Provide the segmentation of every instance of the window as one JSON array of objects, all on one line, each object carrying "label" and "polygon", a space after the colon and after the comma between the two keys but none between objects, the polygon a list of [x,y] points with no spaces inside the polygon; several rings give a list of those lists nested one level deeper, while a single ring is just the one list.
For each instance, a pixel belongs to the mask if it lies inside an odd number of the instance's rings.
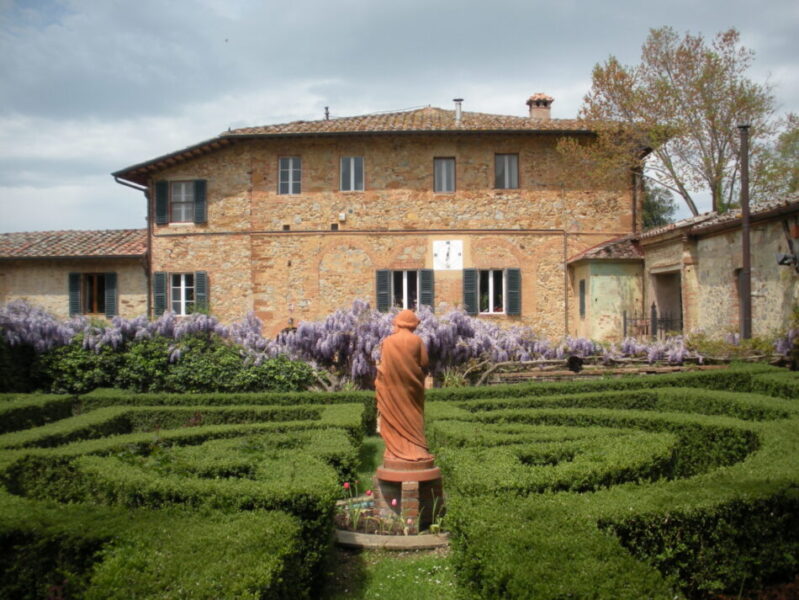
[{"label": "window", "polygon": [[413,309],[417,307],[418,301],[418,293],[420,286],[419,281],[420,275],[419,271],[397,270],[392,272],[392,306],[403,309]]},{"label": "window", "polygon": [[198,224],[206,223],[206,180],[183,180],[179,181],[156,181],[155,224],[163,225],[173,222],[192,222]]},{"label": "window", "polygon": [[193,273],[185,273],[181,274],[171,274],[171,287],[170,291],[171,307],[173,312],[178,315],[184,316],[194,312],[195,302],[195,285]]},{"label": "window", "polygon": [[194,186],[192,181],[176,181],[170,183],[170,222],[193,222],[194,218]]},{"label": "window", "polygon": [[463,269],[463,302],[466,312],[473,315],[480,314],[496,314],[521,315],[521,270],[513,269]]},{"label": "window", "polygon": [[341,174],[340,191],[364,191],[364,162],[363,157],[341,157]]},{"label": "window", "polygon": [[279,159],[279,181],[278,194],[301,194],[301,157],[283,157]]},{"label": "window", "polygon": [[586,312],[586,282],[584,278],[579,281],[579,314],[580,318],[585,318]]},{"label": "window", "polygon": [[495,189],[518,189],[519,185],[518,176],[518,154],[495,154]]},{"label": "window", "polygon": [[455,158],[434,158],[434,191],[440,193],[455,192]]},{"label": "window", "polygon": [[160,316],[168,309],[180,316],[185,316],[198,311],[208,310],[208,282],[207,273],[202,271],[183,273],[173,273],[157,272],[153,274],[153,302],[155,316]]},{"label": "window", "polygon": [[69,294],[69,315],[90,314],[103,314],[109,317],[116,315],[117,294],[116,285],[116,273],[70,273],[68,278]]},{"label": "window", "polygon": [[491,314],[505,312],[505,273],[501,270],[479,270],[479,312]]},{"label": "window", "polygon": [[377,306],[379,311],[385,312],[393,307],[414,309],[421,305],[433,306],[434,300],[434,287],[433,270],[429,269],[419,270],[380,270],[376,272]]}]

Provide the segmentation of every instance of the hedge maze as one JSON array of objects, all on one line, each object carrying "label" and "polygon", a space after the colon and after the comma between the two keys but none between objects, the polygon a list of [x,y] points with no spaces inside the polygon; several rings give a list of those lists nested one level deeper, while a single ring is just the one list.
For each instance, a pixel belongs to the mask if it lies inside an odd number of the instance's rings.
[{"label": "hedge maze", "polygon": [[340,495],[341,482],[353,478],[360,446],[364,395],[266,394],[172,396],[99,390],[79,398],[8,394],[0,400],[0,421],[6,433],[0,436],[0,570],[0,598],[312,598],[319,586],[321,564],[329,548],[334,506]]},{"label": "hedge maze", "polygon": [[700,598],[724,591],[736,594],[797,573],[799,566],[799,377],[762,366],[713,372],[559,384],[434,391],[430,396],[442,401],[428,404],[429,432],[446,478],[449,510],[448,519],[460,584],[478,598]]},{"label": "hedge maze", "polygon": [[[735,594],[799,572],[799,379],[796,374],[765,367],[741,367],[710,372],[563,383],[430,390],[427,397],[428,434],[444,473],[455,568],[464,594],[480,598],[702,598],[723,591]],[[138,394],[101,389],[83,396],[0,395],[0,598],[316,598],[331,539],[333,510],[343,482],[354,478],[363,431],[373,422],[373,396],[370,392],[270,394]]]}]

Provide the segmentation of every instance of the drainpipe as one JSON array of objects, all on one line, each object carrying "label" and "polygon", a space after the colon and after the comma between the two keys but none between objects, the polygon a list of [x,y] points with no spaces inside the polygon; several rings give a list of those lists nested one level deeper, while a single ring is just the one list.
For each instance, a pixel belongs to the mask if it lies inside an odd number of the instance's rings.
[{"label": "drainpipe", "polygon": [[150,192],[148,187],[137,185],[121,179],[117,176],[114,176],[114,181],[120,184],[142,192],[146,198],[147,208],[147,215],[146,219],[147,225],[147,246],[144,264],[146,287],[145,293],[146,303],[146,313],[149,319],[152,315],[152,311],[151,292],[152,286],[151,275],[152,233],[152,222],[150,206]]},{"label": "drainpipe", "polygon": [[740,133],[741,190],[740,197],[742,220],[742,270],[740,286],[741,300],[741,338],[746,339],[752,339],[752,314],[751,281],[750,227],[749,194],[749,124],[741,124],[738,126]]}]

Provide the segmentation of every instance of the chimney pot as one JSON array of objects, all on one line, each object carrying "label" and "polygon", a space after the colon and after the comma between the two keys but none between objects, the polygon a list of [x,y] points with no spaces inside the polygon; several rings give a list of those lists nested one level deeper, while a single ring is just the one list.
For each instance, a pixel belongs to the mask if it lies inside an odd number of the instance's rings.
[{"label": "chimney pot", "polygon": [[529,108],[529,115],[531,119],[538,120],[550,120],[550,110],[551,104],[555,101],[552,97],[543,93],[535,93],[526,102]]}]

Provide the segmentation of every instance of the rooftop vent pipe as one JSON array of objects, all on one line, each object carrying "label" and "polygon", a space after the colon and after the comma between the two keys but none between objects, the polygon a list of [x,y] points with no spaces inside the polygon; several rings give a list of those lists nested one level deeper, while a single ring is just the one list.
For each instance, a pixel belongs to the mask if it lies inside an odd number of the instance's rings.
[{"label": "rooftop vent pipe", "polygon": [[453,100],[455,104],[455,121],[457,125],[461,125],[462,115],[462,106],[463,98],[457,98]]}]

